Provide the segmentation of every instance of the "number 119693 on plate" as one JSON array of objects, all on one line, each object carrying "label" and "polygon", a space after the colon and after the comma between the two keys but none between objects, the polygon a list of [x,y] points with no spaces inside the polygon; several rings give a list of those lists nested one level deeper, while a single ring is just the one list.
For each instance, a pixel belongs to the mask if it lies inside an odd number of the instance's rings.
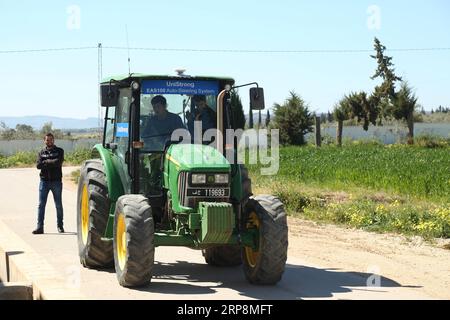
[{"label": "number 119693 on plate", "polygon": [[192,197],[229,197],[229,189],[225,188],[189,188],[187,191],[187,196]]}]

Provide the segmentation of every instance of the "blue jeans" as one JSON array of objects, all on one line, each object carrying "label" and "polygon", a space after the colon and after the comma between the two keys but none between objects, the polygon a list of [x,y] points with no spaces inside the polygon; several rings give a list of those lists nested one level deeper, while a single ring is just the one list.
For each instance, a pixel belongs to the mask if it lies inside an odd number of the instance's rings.
[{"label": "blue jeans", "polygon": [[39,195],[38,218],[38,228],[43,228],[44,224],[45,213],[45,209],[49,192],[52,191],[53,196],[57,213],[57,223],[58,227],[63,227],[63,217],[62,194],[62,181],[47,181],[41,180],[39,187]]}]

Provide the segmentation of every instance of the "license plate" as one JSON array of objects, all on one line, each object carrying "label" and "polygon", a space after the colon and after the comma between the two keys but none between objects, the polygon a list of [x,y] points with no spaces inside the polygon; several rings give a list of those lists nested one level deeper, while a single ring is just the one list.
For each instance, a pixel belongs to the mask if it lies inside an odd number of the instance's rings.
[{"label": "license plate", "polygon": [[229,197],[229,189],[225,188],[206,188],[208,189],[202,188],[188,188],[187,192],[187,196],[190,197],[210,197],[214,198],[215,197],[221,198],[225,197]]}]

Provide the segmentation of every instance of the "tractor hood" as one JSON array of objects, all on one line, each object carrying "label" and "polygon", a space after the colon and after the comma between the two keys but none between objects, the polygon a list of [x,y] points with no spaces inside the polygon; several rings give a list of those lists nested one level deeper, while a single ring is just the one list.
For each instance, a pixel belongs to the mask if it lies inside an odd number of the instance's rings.
[{"label": "tractor hood", "polygon": [[196,144],[178,144],[170,146],[166,154],[166,159],[177,167],[177,171],[200,171],[207,172],[209,171],[230,172],[231,168],[230,164],[224,156],[214,148],[206,145]]}]

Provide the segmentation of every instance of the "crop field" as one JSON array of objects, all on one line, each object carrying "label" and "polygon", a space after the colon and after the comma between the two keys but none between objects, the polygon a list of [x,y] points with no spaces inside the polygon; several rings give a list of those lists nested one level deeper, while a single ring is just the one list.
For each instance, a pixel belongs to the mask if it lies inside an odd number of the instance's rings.
[{"label": "crop field", "polygon": [[450,148],[446,146],[439,148],[426,148],[417,146],[393,145],[385,146],[374,144],[358,144],[341,147],[327,146],[321,148],[309,147],[285,147],[280,150],[280,169],[278,174],[273,176],[261,176],[258,164],[249,166],[254,189],[259,192],[269,192],[279,196],[291,214],[297,214],[309,219],[325,221],[380,231],[391,231],[428,237],[450,237]]},{"label": "crop field", "polygon": [[[36,165],[37,156],[37,152],[33,151],[21,151],[9,156],[5,156],[0,154],[0,168],[24,167],[28,167]],[[65,160],[64,165],[79,165],[84,161],[91,158],[91,149],[85,148],[78,148],[65,154]]]},{"label": "crop field", "polygon": [[[322,148],[308,147],[290,147],[282,148],[280,152],[280,170],[274,179],[308,183],[314,183],[338,189],[350,186],[366,187],[375,190],[383,190],[423,198],[439,199],[449,197],[450,193],[450,148],[438,148],[434,149],[393,145],[383,146],[362,144],[342,148],[327,146]],[[257,166],[249,166],[256,172],[258,168]]]}]

